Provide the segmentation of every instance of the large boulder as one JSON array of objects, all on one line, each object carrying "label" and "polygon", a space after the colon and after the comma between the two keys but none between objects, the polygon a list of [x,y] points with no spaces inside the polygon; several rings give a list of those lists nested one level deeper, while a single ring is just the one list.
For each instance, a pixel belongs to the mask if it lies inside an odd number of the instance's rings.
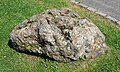
[{"label": "large boulder", "polygon": [[68,9],[62,9],[58,10],[54,9],[55,10],[49,10],[42,13],[38,15],[34,15],[34,16],[27,20],[26,20],[14,28],[14,29],[10,34],[10,38],[11,44],[14,49],[18,51],[21,51],[27,53],[31,53],[39,55],[43,54],[55,60],[60,61],[67,62],[75,60],[79,60],[79,58],[83,57],[83,56],[88,59],[94,58],[99,56],[105,53],[107,49],[105,43],[105,38],[104,36],[98,28],[97,26],[96,26],[91,22],[89,20],[80,18],[78,15]]}]

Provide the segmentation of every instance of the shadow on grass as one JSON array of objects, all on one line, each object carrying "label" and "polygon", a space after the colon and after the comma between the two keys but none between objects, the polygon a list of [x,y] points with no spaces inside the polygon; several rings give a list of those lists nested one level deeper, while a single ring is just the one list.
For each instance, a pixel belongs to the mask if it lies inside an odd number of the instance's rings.
[{"label": "shadow on grass", "polygon": [[25,51],[23,51],[18,48],[19,46],[17,44],[13,43],[11,39],[8,41],[8,46],[12,49],[16,50],[17,52],[22,53],[29,55],[40,57],[46,60],[48,59],[52,61],[56,61],[56,60],[49,57],[44,54],[37,53]]}]

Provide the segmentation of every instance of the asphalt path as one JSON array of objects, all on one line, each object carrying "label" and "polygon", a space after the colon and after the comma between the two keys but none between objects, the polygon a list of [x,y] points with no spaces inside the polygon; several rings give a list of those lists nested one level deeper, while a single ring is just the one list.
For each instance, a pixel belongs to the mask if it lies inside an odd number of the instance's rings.
[{"label": "asphalt path", "polygon": [[118,20],[120,20],[120,0],[74,0],[80,2],[81,2],[86,5],[96,9],[101,12],[111,16],[117,19]]}]

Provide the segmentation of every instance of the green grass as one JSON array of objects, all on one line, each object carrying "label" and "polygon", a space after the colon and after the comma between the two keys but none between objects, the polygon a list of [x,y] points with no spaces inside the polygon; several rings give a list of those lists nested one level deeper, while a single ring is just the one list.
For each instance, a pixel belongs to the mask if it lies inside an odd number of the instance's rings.
[{"label": "green grass", "polygon": [[[115,25],[111,22],[101,17],[97,16],[93,13],[88,11],[83,8],[77,6],[68,2],[68,0],[0,0],[0,72],[120,72],[120,28]],[[24,54],[19,53],[8,47],[7,43],[8,43],[9,38],[9,34],[15,26],[33,15],[38,14],[48,9],[53,9],[56,8],[69,8],[78,14],[82,17],[84,17],[88,18],[94,23],[98,26],[105,36],[106,38],[106,43],[110,48],[109,52],[105,55],[98,58],[93,61],[88,61],[90,62],[84,61],[85,62],[78,61],[71,63],[59,63],[55,61],[52,61],[48,59],[44,59],[40,57],[32,56]]]}]

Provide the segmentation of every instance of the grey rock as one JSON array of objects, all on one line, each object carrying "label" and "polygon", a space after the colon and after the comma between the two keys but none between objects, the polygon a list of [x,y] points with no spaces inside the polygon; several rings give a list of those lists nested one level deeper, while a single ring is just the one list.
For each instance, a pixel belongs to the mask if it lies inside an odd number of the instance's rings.
[{"label": "grey rock", "polygon": [[84,4],[81,3],[77,4],[85,8],[88,8],[88,6]]},{"label": "grey rock", "polygon": [[101,16],[106,17],[108,15],[106,14],[98,11],[96,12],[95,13]]},{"label": "grey rock", "polygon": [[118,20],[110,16],[107,16],[106,18],[114,22],[117,22]]},{"label": "grey rock", "polygon": [[98,11],[97,10],[91,7],[86,8],[90,11],[94,12]]},{"label": "grey rock", "polygon": [[120,27],[120,21],[119,21],[117,23]]},{"label": "grey rock", "polygon": [[68,9],[61,9],[57,10],[55,9],[53,10],[49,10],[42,13],[34,16],[27,20],[26,20],[14,28],[14,29],[10,34],[10,39],[12,46],[15,50],[29,53],[33,53],[39,55],[43,54],[55,60],[59,61],[68,62],[78,60],[84,55],[87,59],[95,58],[105,53],[107,49],[105,43],[105,38],[104,36],[98,28],[97,26],[96,26],[91,22],[89,20],[80,18],[79,16],[70,10]]}]

